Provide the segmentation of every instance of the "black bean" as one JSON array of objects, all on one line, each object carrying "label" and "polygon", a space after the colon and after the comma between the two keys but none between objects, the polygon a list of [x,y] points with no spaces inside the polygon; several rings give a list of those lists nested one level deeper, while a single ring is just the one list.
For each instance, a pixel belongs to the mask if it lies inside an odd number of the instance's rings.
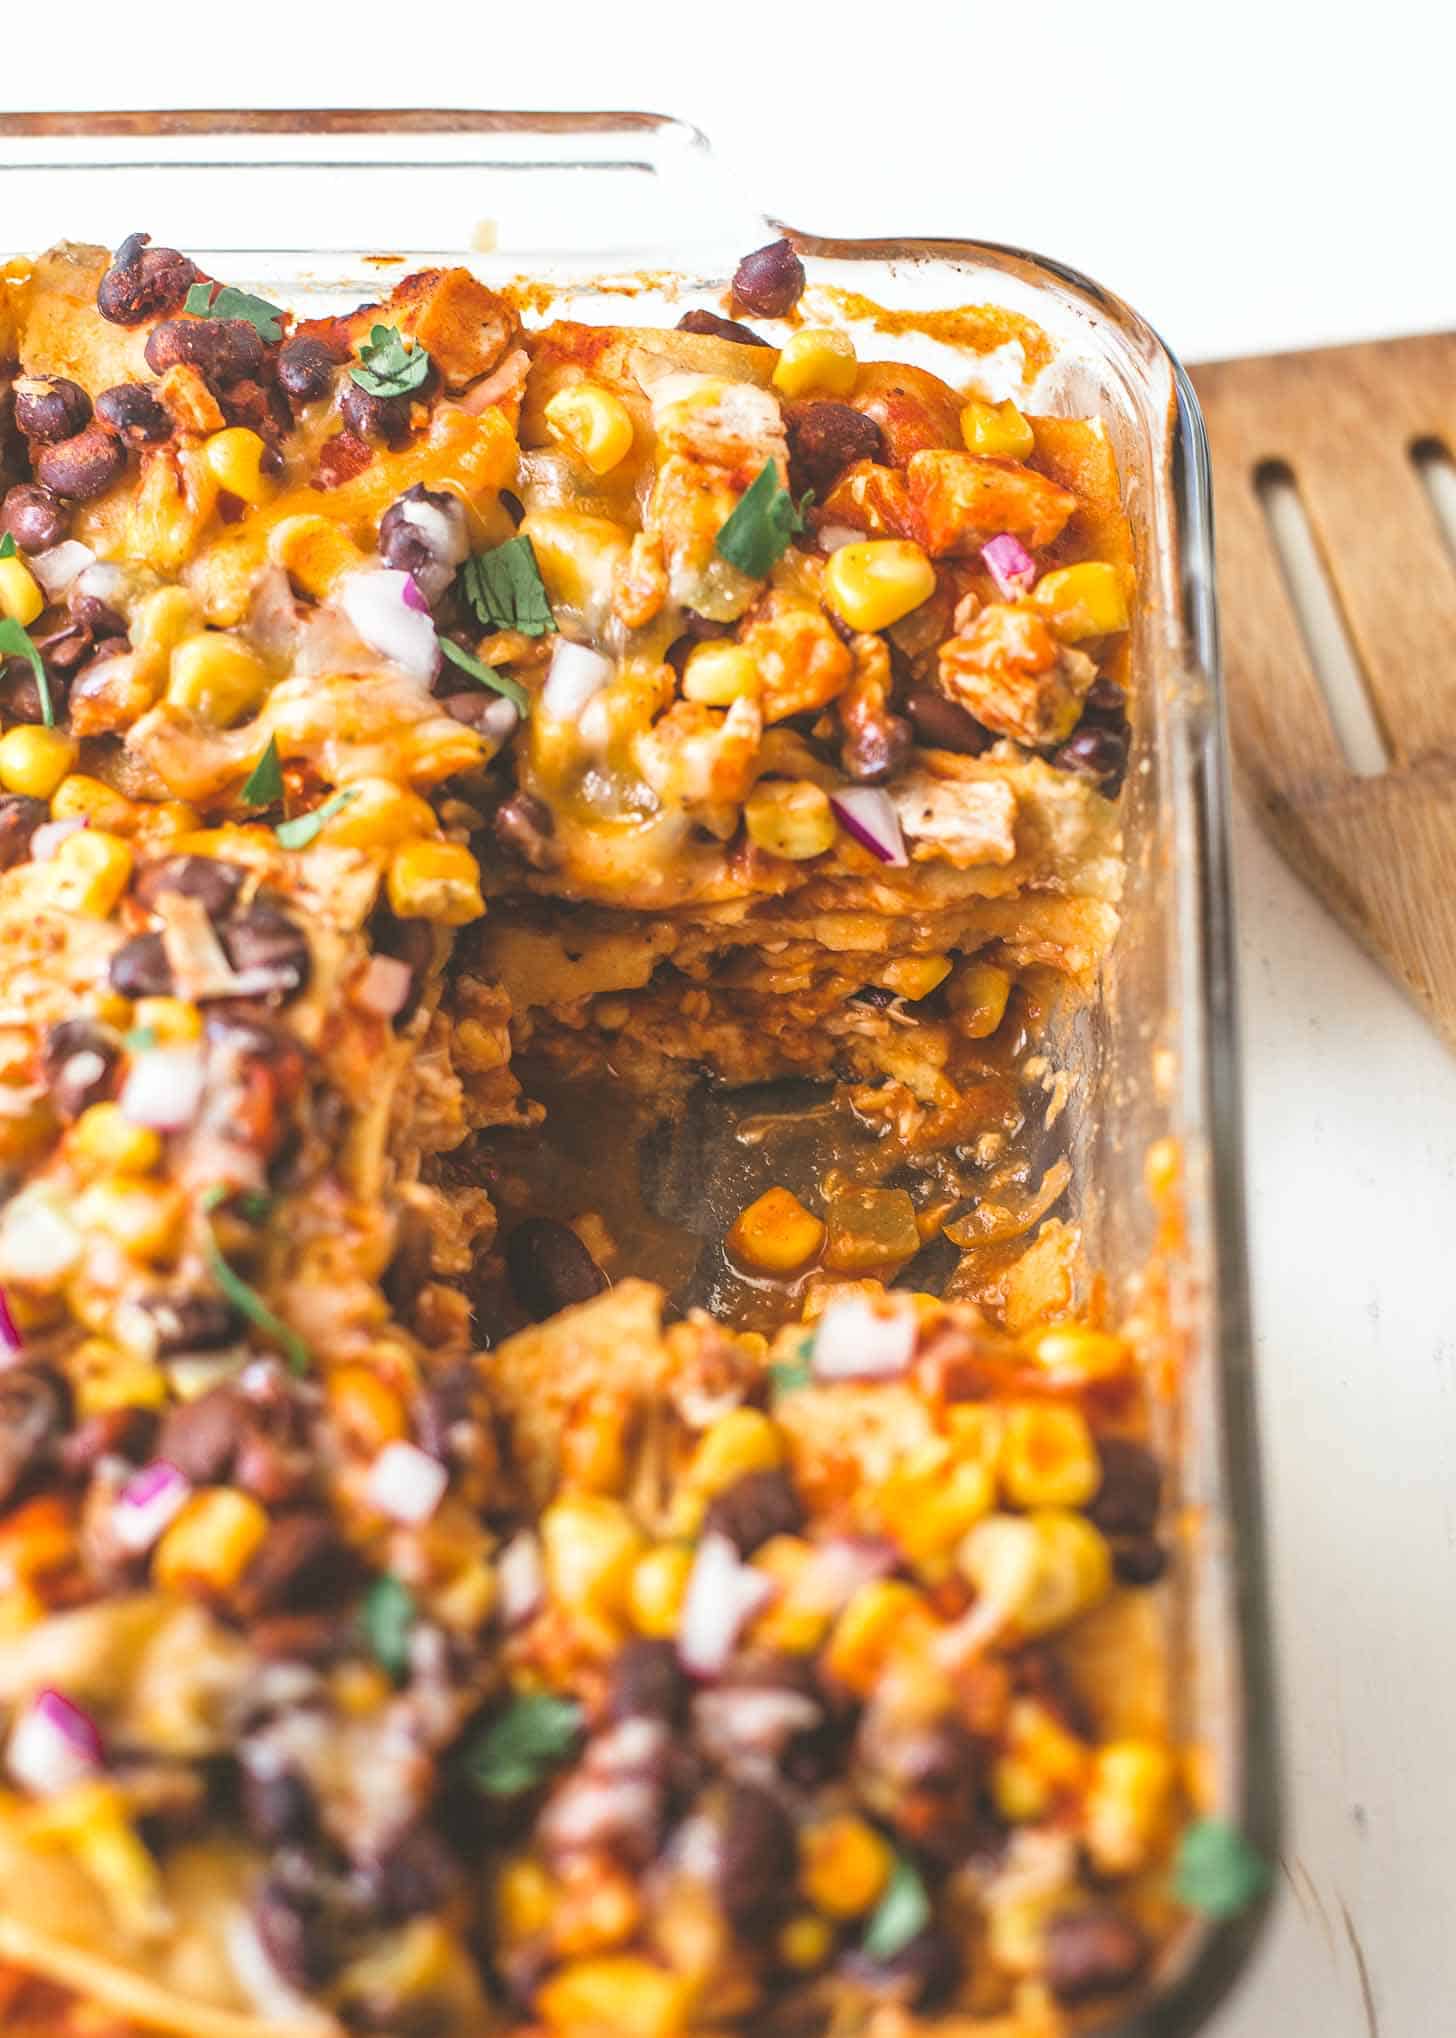
[{"label": "black bean", "polygon": [[278,975],[278,991],[285,996],[295,995],[307,985],[312,970],[311,954],[306,934],[286,912],[262,900],[257,900],[221,930],[222,942],[236,971],[264,970]]},{"label": "black bean", "polygon": [[770,1468],[747,1473],[710,1501],[703,1521],[703,1530],[726,1534],[745,1558],[752,1555],[761,1545],[777,1535],[794,1535],[803,1527],[803,1510],[789,1474],[781,1468]]},{"label": "black bean", "polygon": [[797,1844],[794,1824],[782,1804],[768,1791],[752,1784],[728,1785],[721,1816],[717,1889],[719,1899],[730,1922],[740,1931],[750,1931],[784,1907],[793,1890],[797,1874]]},{"label": "black bean", "polygon": [[246,378],[255,377],[264,362],[264,346],[256,328],[244,319],[187,318],[170,320],[155,327],[147,338],[145,353],[147,365],[156,375],[163,375],[172,367],[185,364],[194,367],[212,387],[220,389]]},{"label": "black bean", "polygon": [[[244,1610],[251,1615],[324,1610],[346,1598],[355,1568],[354,1559],[332,1519],[323,1513],[296,1512],[273,1522],[241,1581]],[[235,1474],[240,1483],[255,1490],[257,1482],[244,1477],[240,1468]]]},{"label": "black bean", "polygon": [[457,499],[446,492],[432,490],[416,483],[386,511],[379,524],[378,551],[388,566],[411,573],[428,601],[437,602],[455,576],[455,558],[444,556],[433,547],[426,530],[409,519],[406,506],[412,503],[424,505],[442,515],[456,535],[464,535],[463,512]]},{"label": "black bean", "polygon": [[804,289],[806,280],[803,264],[789,241],[782,238],[747,254],[739,263],[732,280],[732,294],[737,303],[753,314],[768,317],[783,317],[794,308]]},{"label": "black bean", "polygon": [[486,724],[499,697],[484,689],[476,688],[466,692],[453,693],[439,698],[438,705],[454,719],[468,727],[479,728]]},{"label": "black bean", "polygon": [[538,871],[552,869],[560,860],[560,851],[553,839],[555,831],[554,815],[545,801],[526,791],[517,791],[506,800],[497,811],[492,825],[497,843],[516,861]]},{"label": "black bean", "polygon": [[1125,720],[1127,696],[1124,687],[1106,675],[1099,675],[1093,682],[1084,699],[1084,716],[1115,723]]},{"label": "black bean", "polygon": [[272,1964],[287,1982],[308,1991],[324,1984],[337,1969],[341,1955],[325,1928],[327,1922],[323,1897],[275,1874],[267,1878],[254,1901],[253,1920],[259,1941]]},{"label": "black bean", "polygon": [[550,1218],[531,1218],[517,1225],[505,1241],[505,1257],[508,1276],[515,1298],[534,1320],[542,1322],[563,1308],[586,1301],[608,1288],[608,1279],[571,1227]]},{"label": "black bean", "polygon": [[107,1409],[88,1417],[67,1433],[59,1449],[60,1469],[65,1477],[78,1481],[89,1480],[103,1457],[120,1456],[139,1464],[149,1459],[157,1425],[154,1412],[136,1407]]},{"label": "black bean", "polygon": [[685,1714],[688,1688],[673,1644],[668,1640],[636,1639],[625,1644],[615,1656],[611,1669],[607,1702],[609,1717],[615,1721],[637,1717],[658,1718],[675,1724],[680,1723]]},{"label": "black bean", "polygon": [[170,437],[174,429],[173,420],[149,385],[133,382],[116,385],[99,393],[95,401],[96,416],[129,444],[136,446],[164,441]]},{"label": "black bean", "polygon": [[863,1979],[869,1986],[886,1989],[915,2009],[931,2009],[944,2005],[954,1993],[961,1975],[961,1951],[954,1937],[942,1927],[928,1923],[887,1960],[872,1961],[858,1949],[845,1960],[845,1968],[855,1979]]},{"label": "black bean", "polygon": [[51,490],[32,483],[20,483],[9,489],[0,508],[0,532],[8,533],[22,552],[35,553],[48,549],[64,540],[70,525],[71,511]]},{"label": "black bean", "polygon": [[886,447],[882,430],[874,419],[848,404],[830,399],[792,403],[785,418],[789,450],[791,485],[796,496],[811,487],[822,497],[846,467],[859,460],[885,461]]},{"label": "black bean", "polygon": [[1070,738],[1053,753],[1050,761],[1054,767],[1095,781],[1104,792],[1111,794],[1120,784],[1127,765],[1128,737],[1125,729],[1106,728],[1095,723],[1082,723]]},{"label": "black bean", "polygon": [[139,233],[129,236],[118,249],[112,263],[98,285],[96,305],[103,319],[131,327],[178,307],[198,275],[194,264],[175,249],[147,246],[150,236]]},{"label": "black bean", "polygon": [[327,345],[316,336],[301,335],[287,341],[280,350],[277,362],[278,381],[285,393],[295,402],[302,403],[320,400],[331,392],[337,364]]},{"label": "black bean", "polygon": [[245,1763],[242,1770],[241,1802],[244,1820],[250,1837],[269,1849],[297,1844],[308,1839],[315,1828],[315,1807],[308,1786],[295,1772],[284,1770],[259,1773]]},{"label": "black bean", "polygon": [[134,894],[150,910],[154,910],[162,897],[170,892],[199,900],[210,915],[221,917],[234,906],[247,876],[243,867],[220,858],[197,855],[180,855],[159,860],[143,866],[134,881]]},{"label": "black bean", "polygon": [[428,1826],[408,1827],[379,1858],[365,1869],[365,1883],[372,1904],[389,1920],[401,1920],[418,1915],[437,1912],[448,1902],[460,1881],[460,1865],[444,1841]]},{"label": "black bean", "polygon": [[980,1826],[978,1795],[980,1768],[975,1742],[955,1719],[908,1723],[871,1708],[862,1722],[855,1746],[856,1773],[864,1799],[909,1842],[937,1859],[950,1862],[964,1856]]},{"label": "black bean", "polygon": [[188,1402],[170,1408],[163,1421],[157,1447],[159,1457],[172,1464],[192,1483],[203,1485],[222,1483],[233,1465],[250,1408],[241,1391],[225,1383]]},{"label": "black bean", "polygon": [[85,1019],[72,1019],[53,1026],[46,1035],[41,1062],[57,1116],[67,1121],[75,1120],[88,1106],[108,1095],[121,1051],[114,1035]]},{"label": "black bean", "polygon": [[842,699],[840,711],[845,734],[840,753],[841,763],[848,776],[860,783],[873,784],[881,783],[895,775],[908,757],[913,741],[911,726],[903,717],[888,712],[879,704],[858,704],[851,695],[848,706]]},{"label": "black bean", "polygon": [[127,455],[122,442],[99,423],[93,422],[78,434],[59,443],[42,447],[34,460],[35,479],[46,488],[71,501],[90,501],[105,493],[124,471]]},{"label": "black bean", "polygon": [[123,996],[133,999],[149,996],[167,996],[173,994],[174,980],[160,933],[147,933],[130,938],[112,957],[109,968],[109,980],[112,988]]},{"label": "black bean", "polygon": [[1156,1456],[1143,1445],[1128,1439],[1105,1435],[1096,1441],[1102,1476],[1099,1489],[1086,1511],[1092,1522],[1107,1536],[1145,1536],[1152,1532],[1158,1519],[1162,1490],[1162,1471]]},{"label": "black bean", "polygon": [[399,446],[408,438],[411,428],[412,395],[380,397],[367,392],[349,377],[345,377],[340,398],[340,411],[349,430],[361,438],[380,438],[392,446]]},{"label": "black bean", "polygon": [[994,737],[965,708],[947,698],[931,686],[913,688],[904,703],[918,741],[923,745],[971,756],[978,755],[991,745]]},{"label": "black bean", "polygon": [[80,385],[66,377],[24,377],[15,384],[15,416],[17,425],[30,441],[45,444],[54,444],[73,437],[91,422],[92,410],[90,398]]},{"label": "black bean", "polygon": [[688,312],[678,321],[677,330],[685,332],[715,337],[741,344],[765,348],[771,344],[744,324],[703,309],[695,309]]},{"label": "black bean", "polygon": [[63,1379],[49,1368],[37,1365],[12,1366],[0,1373],[0,1506],[7,1506],[28,1477],[40,1472],[51,1462],[65,1430],[69,1414],[69,1392]]},{"label": "black bean", "polygon": [[1113,1570],[1121,1584],[1136,1588],[1148,1587],[1158,1582],[1166,1573],[1169,1561],[1168,1552],[1153,1536],[1132,1538],[1113,1545]]},{"label": "black bean", "polygon": [[0,870],[5,870],[28,859],[30,840],[36,829],[49,819],[49,808],[45,802],[24,795],[0,795]]},{"label": "black bean", "polygon": [[1138,1925],[1108,1906],[1054,1915],[1047,1924],[1045,1939],[1046,1979],[1053,1995],[1062,2003],[1078,2003],[1125,1988],[1135,1979],[1148,1958],[1148,1941]]}]

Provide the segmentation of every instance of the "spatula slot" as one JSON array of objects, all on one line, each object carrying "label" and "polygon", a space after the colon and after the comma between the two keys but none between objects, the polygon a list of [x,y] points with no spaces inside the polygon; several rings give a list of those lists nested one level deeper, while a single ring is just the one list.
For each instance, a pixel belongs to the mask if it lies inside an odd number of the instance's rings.
[{"label": "spatula slot", "polygon": [[1293,470],[1283,461],[1266,461],[1255,470],[1254,483],[1289,599],[1325,697],[1334,733],[1350,769],[1360,777],[1379,777],[1389,766],[1389,752],[1371,703],[1366,677],[1340,605],[1338,595],[1314,535]]},{"label": "spatula slot", "polygon": [[1452,555],[1456,560],[1456,463],[1448,447],[1439,439],[1433,436],[1416,440],[1410,448],[1410,457],[1429,500],[1437,523]]}]

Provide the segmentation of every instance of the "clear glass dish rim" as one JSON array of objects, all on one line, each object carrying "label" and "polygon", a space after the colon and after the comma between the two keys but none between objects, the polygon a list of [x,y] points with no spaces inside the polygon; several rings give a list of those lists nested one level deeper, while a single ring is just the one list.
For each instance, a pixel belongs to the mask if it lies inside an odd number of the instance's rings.
[{"label": "clear glass dish rim", "polygon": [[[1278,1730],[1252,1356],[1231,838],[1232,809],[1214,569],[1212,484],[1207,439],[1197,398],[1181,363],[1151,325],[1125,302],[1071,265],[1018,247],[961,237],[825,238],[770,220],[811,257],[908,262],[981,259],[1057,285],[1118,331],[1135,355],[1165,368],[1171,389],[1159,481],[1172,505],[1180,603],[1170,622],[1186,672],[1201,694],[1201,709],[1179,724],[1193,805],[1182,896],[1180,955],[1187,989],[1180,1040],[1198,1107],[1190,1130],[1205,1146],[1212,1282],[1205,1302],[1213,1319],[1208,1339],[1218,1367],[1222,1488],[1232,1531],[1234,1623],[1240,1646],[1241,1803],[1235,1807],[1246,1835],[1270,1864],[1277,1858],[1280,1828]],[[167,145],[188,139],[482,135],[585,143],[579,166],[636,160],[644,170],[711,154],[709,139],[688,121],[651,112],[396,108],[176,109],[0,113],[0,142],[44,143],[105,138],[164,145],[157,157],[127,156],[128,163],[176,166]],[[1268,1899],[1236,1916],[1208,1922],[1194,1955],[1169,1986],[1101,2033],[1103,2038],[1192,2038],[1243,1971],[1268,1912]]]}]

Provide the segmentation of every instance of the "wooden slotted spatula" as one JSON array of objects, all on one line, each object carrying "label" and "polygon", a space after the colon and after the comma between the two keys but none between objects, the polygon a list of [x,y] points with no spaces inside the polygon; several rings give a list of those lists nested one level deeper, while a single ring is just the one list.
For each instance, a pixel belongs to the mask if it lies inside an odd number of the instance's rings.
[{"label": "wooden slotted spatula", "polygon": [[[1456,453],[1456,333],[1214,363],[1192,371],[1207,422],[1213,458],[1218,569],[1232,742],[1244,785],[1284,854],[1364,946],[1407,988],[1448,1042],[1456,1047],[1456,560],[1421,465]],[[1309,556],[1301,573],[1298,555],[1301,535]]]}]

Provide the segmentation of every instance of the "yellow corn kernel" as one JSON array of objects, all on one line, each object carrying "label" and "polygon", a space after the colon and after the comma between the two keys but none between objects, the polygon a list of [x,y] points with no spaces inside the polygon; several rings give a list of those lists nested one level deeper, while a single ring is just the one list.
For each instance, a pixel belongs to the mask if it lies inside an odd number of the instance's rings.
[{"label": "yellow corn kernel", "polygon": [[259,657],[239,639],[224,632],[204,632],[184,640],[171,654],[167,696],[169,703],[193,712],[212,727],[225,728],[256,711],[271,684],[269,672]]},{"label": "yellow corn kernel", "polygon": [[561,1959],[572,1960],[606,1952],[632,1938],[641,1921],[642,1905],[632,1881],[623,1870],[599,1858],[571,1867],[564,1873],[558,1890],[551,1928],[552,1949]]},{"label": "yellow corn kernel", "polygon": [[83,1229],[102,1231],[132,1257],[149,1263],[168,1259],[178,1245],[186,1215],[186,1199],[179,1187],[143,1178],[118,1176],[94,1184],[84,1192],[77,1204],[77,1217]]},{"label": "yellow corn kernel", "polygon": [[262,471],[261,464],[267,449],[264,441],[257,433],[244,427],[230,427],[211,434],[203,443],[207,465],[220,486],[253,508],[261,505],[272,492],[271,483]]},{"label": "yellow corn kernel", "polygon": [[607,518],[565,509],[532,510],[521,524],[520,533],[530,541],[539,572],[554,610],[573,612],[588,624],[600,619],[609,608],[615,576],[627,557],[631,540],[626,529]]},{"label": "yellow corn kernel", "polygon": [[404,1404],[395,1389],[368,1365],[350,1364],[331,1372],[327,1387],[328,1404],[336,1426],[353,1446],[371,1456],[388,1444],[409,1434]]},{"label": "yellow corn kernel", "polygon": [[102,919],[109,916],[124,894],[130,881],[134,858],[130,846],[118,836],[90,827],[65,838],[51,862],[51,883],[56,904],[65,911]]},{"label": "yellow corn kernel", "polygon": [[80,819],[95,827],[122,835],[130,835],[136,827],[141,810],[137,804],[102,781],[70,770],[54,791],[51,801],[52,817],[56,819]]},{"label": "yellow corn kernel", "polygon": [[822,1659],[827,1672],[859,1696],[867,1696],[875,1684],[896,1642],[912,1625],[930,1620],[928,1604],[919,1590],[900,1580],[880,1580],[861,1586],[839,1616]]},{"label": "yellow corn kernel", "polygon": [[414,839],[435,834],[438,825],[433,809],[418,795],[391,780],[382,778],[367,778],[349,781],[350,800],[324,823],[320,840],[341,847],[364,849],[394,847]]},{"label": "yellow corn kernel", "polygon": [[778,1653],[806,1655],[821,1647],[834,1617],[833,1605],[815,1584],[813,1546],[799,1537],[778,1534],[760,1547],[752,1557],[753,1568],[765,1572],[778,1587],[775,1597],[751,1627],[755,1646]]},{"label": "yellow corn kernel", "polygon": [[1048,1508],[1026,1516],[992,1514],[975,1525],[961,1545],[956,1561],[989,1610],[999,1611],[1003,1624],[1033,1638],[1061,1626],[1103,1599],[1111,1584],[1111,1558],[1105,1539],[1082,1515]]},{"label": "yellow corn kernel", "polygon": [[928,1575],[939,1576],[947,1569],[950,1553],[970,1529],[994,1508],[995,1482],[991,1466],[972,1458],[957,1462],[948,1443],[937,1439],[911,1455],[880,1488],[877,1505],[880,1521],[914,1567]]},{"label": "yellow corn kernel", "polygon": [[1021,461],[1026,460],[1035,448],[1033,429],[1010,398],[995,404],[972,398],[963,408],[960,421],[965,447],[972,453]]},{"label": "yellow corn kernel", "polygon": [[947,994],[959,1031],[971,1039],[987,1038],[996,1032],[1003,1019],[1009,998],[1012,980],[1008,972],[989,963],[973,961],[964,965],[956,972]]},{"label": "yellow corn kernel", "polygon": [[1118,1876],[1135,1873],[1147,1866],[1166,1840],[1174,1783],[1174,1767],[1169,1750],[1158,1741],[1130,1739],[1109,1743],[1096,1751],[1084,1811],[1084,1839],[1095,1867],[1103,1874]]},{"label": "yellow corn kernel", "polygon": [[1117,568],[1105,562],[1085,562],[1045,573],[1035,585],[1031,598],[1059,640],[1072,641],[1124,631],[1130,620],[1122,578]]},{"label": "yellow corn kernel", "polygon": [[461,926],[482,916],[485,910],[477,861],[465,846],[443,841],[410,841],[396,849],[390,861],[387,884],[390,906],[400,918],[422,918],[444,926]]},{"label": "yellow corn kernel", "polygon": [[138,600],[132,612],[129,629],[134,664],[140,672],[157,673],[164,672],[172,650],[185,638],[196,632],[200,619],[197,605],[189,589],[170,584]]},{"label": "yellow corn kernel", "polygon": [[1114,1378],[1128,1370],[1134,1357],[1127,1342],[1115,1334],[1072,1324],[1057,1324],[1039,1330],[1029,1339],[1029,1352],[1036,1364],[1052,1377],[1074,1382],[1088,1382]]},{"label": "yellow corn kernel", "polygon": [[329,1697],[340,1712],[350,1718],[367,1719],[377,1715],[393,1696],[395,1688],[392,1678],[376,1664],[353,1660],[338,1664],[329,1677]]},{"label": "yellow corn kernel", "polygon": [[551,1975],[537,1991],[536,2008],[548,2028],[566,2038],[681,2038],[687,2027],[691,1996],[688,1980],[639,1956],[617,1955],[572,1962]]},{"label": "yellow corn kernel", "polygon": [[343,527],[324,515],[306,513],[284,518],[274,526],[268,537],[268,556],[274,564],[281,565],[300,589],[316,600],[325,599],[338,579],[365,564],[365,556]]},{"label": "yellow corn kernel", "polygon": [[832,329],[804,328],[792,334],[782,348],[772,376],[773,384],[785,398],[795,399],[816,391],[840,398],[849,396],[854,389],[858,366],[854,345],[848,335]]},{"label": "yellow corn kernel", "polygon": [[1088,1745],[1065,1727],[1051,1709],[1036,1699],[1022,1698],[1014,1701],[1007,1716],[1006,1733],[1009,1752],[1022,1761],[1053,1791],[1079,1790],[1087,1780],[1092,1758]]},{"label": "yellow corn kernel", "polygon": [[790,1919],[780,1932],[777,1943],[777,1952],[784,1965],[799,1972],[811,1971],[823,1965],[831,1954],[835,1943],[833,1930],[824,1919],[805,1912]]},{"label": "yellow corn kernel", "polygon": [[645,1637],[662,1640],[675,1638],[694,1558],[693,1548],[685,1543],[663,1543],[649,1550],[634,1564],[628,1584],[627,1607],[635,1629]]},{"label": "yellow corn kernel", "polygon": [[583,1494],[560,1498],[544,1511],[540,1526],[546,1575],[551,1597],[566,1609],[613,1616],[626,1611],[630,1579],[646,1541],[629,1511],[619,1502],[603,1495]]},{"label": "yellow corn kernel", "polygon": [[1009,1823],[1028,1823],[1043,1819],[1051,1808],[1055,1794],[1050,1785],[1029,1762],[1017,1755],[1000,1755],[993,1764],[990,1777],[991,1795],[998,1814]]},{"label": "yellow corn kernel", "polygon": [[826,565],[823,584],[826,601],[856,631],[873,632],[884,630],[915,610],[935,591],[935,569],[922,547],[910,540],[876,539],[848,543],[835,551]]},{"label": "yellow corn kernel", "polygon": [[686,1472],[686,1483],[696,1494],[710,1497],[722,1492],[750,1473],[777,1468],[784,1460],[784,1444],[778,1428],[768,1416],[753,1408],[739,1407],[719,1418],[701,1437]]},{"label": "yellow corn kernel", "polygon": [[0,615],[27,627],[41,615],[46,605],[44,593],[26,564],[17,553],[0,559]]},{"label": "yellow corn kernel", "polygon": [[[1045,1967],[1047,1926],[1052,1915],[1067,1905],[1069,1893],[1064,1887],[1052,1893],[1006,1899],[987,1905],[985,1949],[993,1965],[1006,1973],[1027,1976],[1040,1973]],[[1043,2025],[1043,2029],[1055,2029],[1055,2025]]]},{"label": "yellow corn kernel", "polygon": [[846,1919],[863,1915],[880,1899],[894,1866],[894,1853],[882,1834],[861,1817],[846,1814],[810,1823],[801,1831],[799,1886],[809,1902],[829,1917]]},{"label": "yellow corn kernel", "polygon": [[601,476],[620,464],[632,448],[634,431],[631,415],[619,398],[599,385],[583,380],[563,387],[545,404],[544,417],[550,435],[576,452],[595,475]]},{"label": "yellow corn kernel", "polygon": [[745,802],[744,817],[749,839],[764,852],[791,860],[804,860],[823,854],[835,841],[836,824],[826,791],[809,781],[776,780],[760,783]]},{"label": "yellow corn kernel", "polygon": [[165,801],[155,805],[142,804],[137,807],[133,831],[138,841],[146,846],[155,848],[171,842],[178,837],[198,831],[201,827],[201,818],[194,807],[182,801]]},{"label": "yellow corn kernel", "polygon": [[151,1361],[100,1338],[88,1338],[67,1359],[67,1369],[74,1391],[78,1413],[83,1419],[127,1407],[160,1408],[168,1401],[168,1385],[162,1370]]},{"label": "yellow corn kernel", "polygon": [[500,1936],[508,1942],[517,1942],[546,1933],[550,1928],[555,1900],[555,1884],[543,1866],[531,1857],[519,1856],[506,1862],[497,1876],[494,1895],[495,1923]]},{"label": "yellow corn kernel", "polygon": [[130,1122],[115,1102],[105,1101],[90,1105],[77,1120],[66,1142],[70,1158],[87,1172],[144,1175],[156,1167],[162,1155],[162,1142],[156,1130]]},{"label": "yellow corn kernel", "polygon": [[814,1258],[824,1243],[827,1227],[787,1189],[776,1185],[765,1192],[741,1212],[726,1235],[725,1245],[734,1258],[754,1271],[780,1275],[796,1272]]},{"label": "yellow corn kernel", "polygon": [[227,1593],[240,1580],[267,1533],[270,1519],[262,1506],[248,1494],[228,1487],[211,1487],[194,1493],[165,1531],[154,1555],[153,1576],[162,1589],[175,1592]]},{"label": "yellow corn kernel", "polygon": [[79,751],[76,742],[62,730],[38,724],[16,724],[0,738],[0,783],[8,793],[49,801],[75,763]]},{"label": "yellow corn kernel", "polygon": [[927,996],[950,976],[953,965],[950,957],[942,953],[922,956],[913,955],[895,959],[881,970],[878,980],[884,987],[911,1001],[918,1001]]},{"label": "yellow corn kernel", "polygon": [[161,1876],[153,1856],[137,1835],[121,1792],[113,1782],[98,1780],[81,1783],[44,1802],[28,1821],[27,1830],[40,1839],[67,1841],[104,1898],[112,1919],[125,1937],[145,1939],[167,1929],[171,1921],[163,1895]]},{"label": "yellow corn kernel", "polygon": [[761,689],[761,673],[756,659],[743,647],[728,640],[701,643],[688,655],[680,688],[684,697],[713,707],[726,707],[739,698],[756,698]]},{"label": "yellow corn kernel", "polygon": [[1011,1504],[1028,1509],[1042,1507],[1080,1508],[1095,1495],[1101,1478],[1100,1464],[1090,1428],[1082,1412],[1072,1405],[1046,1402],[1020,1404],[1007,1408],[999,1470],[1002,1489]]},{"label": "yellow corn kernel", "polygon": [[167,996],[154,996],[136,1000],[132,1022],[136,1029],[152,1033],[160,1046],[191,1046],[202,1039],[204,1027],[203,1016],[197,1005],[185,999]]}]

